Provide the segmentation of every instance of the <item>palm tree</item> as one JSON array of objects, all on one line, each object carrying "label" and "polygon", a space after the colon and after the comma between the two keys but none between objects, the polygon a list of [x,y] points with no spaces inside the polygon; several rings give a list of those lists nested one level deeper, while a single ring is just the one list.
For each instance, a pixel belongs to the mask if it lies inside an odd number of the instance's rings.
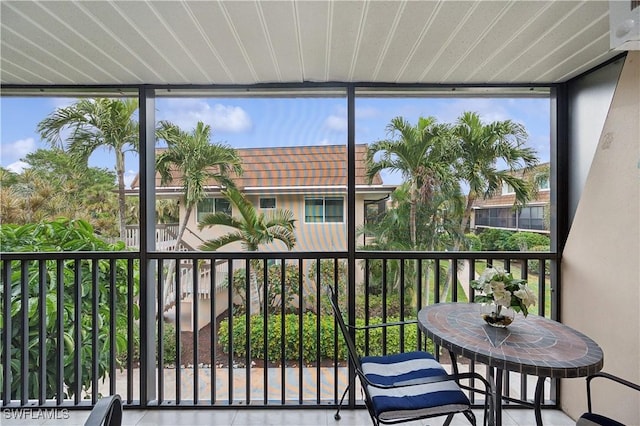
[{"label": "palm tree", "polygon": [[162,184],[170,183],[173,179],[172,172],[180,172],[183,183],[185,215],[179,227],[176,243],[176,248],[180,245],[190,216],[195,206],[206,197],[205,186],[210,179],[222,186],[230,188],[235,186],[230,176],[231,171],[238,175],[242,174],[241,160],[235,149],[227,145],[210,143],[211,127],[199,121],[191,133],[183,131],[175,125],[166,121],[161,121],[157,132],[158,138],[166,140],[168,148],[157,155],[156,168],[160,174]]},{"label": "palm tree", "polygon": [[236,207],[240,217],[236,218],[224,212],[211,213],[203,217],[199,224],[199,230],[209,226],[221,225],[233,228],[235,230],[218,238],[212,239],[201,245],[200,249],[214,251],[225,245],[236,242],[240,242],[246,251],[258,251],[260,245],[267,244],[278,240],[284,243],[289,251],[295,246],[294,224],[293,213],[286,209],[278,209],[268,215],[257,212],[255,208],[240,191],[234,188],[228,188],[221,193]]},{"label": "palm tree", "polygon": [[[460,224],[460,233],[464,235],[469,225],[473,205],[478,198],[489,198],[506,183],[514,189],[516,196],[516,203],[524,205],[531,196],[532,185],[525,179],[518,177],[516,170],[531,168],[538,163],[537,155],[532,148],[524,146],[528,136],[523,126],[510,120],[496,121],[485,125],[478,114],[474,112],[464,112],[458,119],[453,129],[453,133],[457,146],[456,174],[459,180],[468,187],[468,191],[465,209]],[[449,269],[448,276],[441,293],[442,301],[448,295],[453,269],[453,262]],[[454,251],[460,250],[461,245],[460,240],[454,244]],[[506,165],[506,169],[497,167],[500,160]]]},{"label": "palm tree", "polygon": [[417,208],[420,200],[429,200],[441,185],[451,181],[453,176],[451,167],[452,157],[451,140],[449,136],[449,126],[436,124],[436,118],[430,117],[426,118],[420,117],[416,126],[411,125],[408,121],[401,117],[397,117],[392,119],[386,129],[392,138],[375,142],[369,146],[366,156],[366,172],[370,183],[376,174],[383,170],[400,173],[409,186],[409,201],[410,205],[409,224],[409,233],[412,250],[417,247]]},{"label": "palm tree", "polygon": [[[484,124],[477,113],[471,112],[464,112],[458,119],[453,131],[458,147],[459,156],[456,166],[457,174],[460,180],[468,186],[467,202],[460,226],[462,232],[466,231],[469,223],[473,205],[477,199],[490,197],[506,183],[514,189],[517,203],[523,205],[530,199],[532,186],[527,180],[520,177],[513,172],[520,169],[527,169],[536,165],[539,161],[535,152],[532,148],[524,146],[528,136],[523,126],[510,120],[500,121]],[[499,159],[506,164],[506,169],[498,170],[498,163]]]},{"label": "palm tree", "polygon": [[125,234],[125,185],[124,181],[125,165],[125,153],[130,151],[137,152],[139,147],[138,130],[138,123],[133,118],[134,114],[138,107],[137,99],[121,99],[100,98],[96,99],[81,99],[71,106],[57,109],[38,124],[37,129],[43,139],[49,142],[53,147],[60,147],[73,156],[76,161],[86,164],[90,155],[100,147],[104,147],[114,152],[116,161],[115,168],[118,187],[118,202],[120,237],[123,238]]},{"label": "palm tree", "polygon": [[[200,230],[206,227],[218,225],[229,227],[235,229],[227,234],[210,240],[201,245],[199,249],[214,251],[226,245],[239,241],[245,251],[258,251],[261,245],[268,244],[278,240],[284,243],[289,251],[295,246],[294,224],[293,213],[286,209],[278,209],[267,215],[257,212],[254,206],[241,192],[234,188],[229,188],[221,192],[236,208],[240,217],[234,217],[224,212],[219,212],[205,215],[198,225]],[[250,278],[257,296],[259,306],[262,310],[262,291],[258,287],[258,280],[255,272],[258,268],[258,261],[254,259],[251,264]]]}]

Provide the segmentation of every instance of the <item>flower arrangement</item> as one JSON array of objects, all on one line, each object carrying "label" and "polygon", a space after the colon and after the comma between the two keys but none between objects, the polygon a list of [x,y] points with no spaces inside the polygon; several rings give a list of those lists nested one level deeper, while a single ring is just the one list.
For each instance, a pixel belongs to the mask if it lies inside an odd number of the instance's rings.
[{"label": "flower arrangement", "polygon": [[502,307],[509,307],[516,312],[521,312],[526,318],[529,308],[537,303],[537,296],[528,288],[526,280],[513,278],[512,274],[505,271],[499,268],[489,267],[484,270],[478,280],[471,281],[471,288],[484,293],[475,297],[475,302],[484,303],[492,303],[496,306],[496,310],[495,314],[499,316]]}]

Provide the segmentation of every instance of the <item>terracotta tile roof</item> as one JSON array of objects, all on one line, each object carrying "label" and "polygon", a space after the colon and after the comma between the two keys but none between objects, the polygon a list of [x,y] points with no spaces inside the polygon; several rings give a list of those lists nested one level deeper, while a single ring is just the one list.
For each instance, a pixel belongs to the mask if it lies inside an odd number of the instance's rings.
[{"label": "terracotta tile roof", "polygon": [[[276,187],[335,186],[345,187],[347,183],[347,154],[345,145],[323,145],[315,146],[248,148],[236,149],[241,158],[244,171],[242,176],[233,178],[239,188],[256,187]],[[356,149],[356,185],[367,185],[364,160],[366,149],[366,144],[357,144]],[[173,181],[163,187],[182,187],[181,175],[176,170],[173,174]],[[377,174],[372,181],[371,185],[383,185],[382,178]],[[162,188],[159,174],[156,174],[156,188]],[[138,177],[132,182],[132,188],[138,188]],[[209,181],[206,185],[212,187],[218,185],[213,181]]]},{"label": "terracotta tile roof", "polygon": [[[487,199],[478,198],[473,205],[474,208],[498,207],[513,206],[516,201],[515,193],[503,194],[499,193]],[[550,190],[539,190],[534,199],[529,200],[528,205],[541,204],[549,204],[550,200]],[[541,163],[532,170],[539,170],[544,167],[548,167],[549,163]],[[527,173],[522,170],[518,170],[512,174],[522,177]]]}]

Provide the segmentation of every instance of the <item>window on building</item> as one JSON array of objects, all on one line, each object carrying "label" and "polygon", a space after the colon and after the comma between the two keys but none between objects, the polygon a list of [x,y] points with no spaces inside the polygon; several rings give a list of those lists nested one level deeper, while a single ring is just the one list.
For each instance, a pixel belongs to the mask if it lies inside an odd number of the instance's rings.
[{"label": "window on building", "polygon": [[514,194],[515,192],[514,188],[509,184],[508,183],[504,183],[502,187],[502,195],[505,195]]},{"label": "window on building", "polygon": [[199,223],[206,215],[213,213],[221,212],[230,215],[232,214],[231,204],[227,199],[223,198],[206,198],[198,203],[197,208],[197,219]]},{"label": "window on building", "polygon": [[519,218],[519,228],[523,229],[540,230],[545,230],[546,228],[544,220],[544,206],[528,206],[530,207],[525,207],[521,210]]},{"label": "window on building", "polygon": [[276,207],[276,201],[275,197],[268,197],[266,198],[260,198],[259,201],[259,208],[264,209],[275,209]]},{"label": "window on building", "polygon": [[549,190],[550,188],[549,179],[547,178],[545,178],[539,182],[538,185],[538,189],[541,190]]},{"label": "window on building", "polygon": [[305,199],[305,223],[329,223],[344,222],[344,201],[343,197],[310,197]]}]

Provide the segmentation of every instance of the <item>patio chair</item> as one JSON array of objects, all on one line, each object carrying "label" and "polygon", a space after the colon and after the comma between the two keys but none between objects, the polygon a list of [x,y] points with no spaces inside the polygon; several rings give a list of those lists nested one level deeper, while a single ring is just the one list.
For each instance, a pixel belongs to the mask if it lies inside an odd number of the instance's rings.
[{"label": "patio chair", "polygon": [[[378,324],[361,327],[347,326],[338,305],[337,297],[332,287],[328,286],[327,290],[336,321],[339,326],[345,341],[350,361],[361,384],[364,400],[374,426],[406,422],[420,419],[447,415],[445,426],[450,424],[455,414],[462,413],[472,425],[476,425],[476,418],[471,409],[470,400],[461,389],[471,390],[485,395],[484,416],[484,424],[487,420],[488,408],[491,400],[489,383],[477,373],[448,374],[432,354],[422,351],[417,351],[381,356],[359,356],[349,330],[361,330],[415,323],[415,321]],[[485,389],[476,389],[459,383],[459,379],[476,379],[484,384]],[[340,409],[350,387],[346,387],[333,418],[340,421]]]},{"label": "patio chair", "polygon": [[93,408],[89,416],[84,425],[87,426],[120,426],[122,422],[122,403],[121,398],[117,393],[100,399]]},{"label": "patio chair", "polygon": [[601,372],[591,375],[586,378],[587,388],[587,407],[588,411],[579,418],[576,423],[577,426],[624,426],[624,424],[603,415],[593,413],[592,409],[591,388],[591,381],[596,378],[602,378],[613,381],[623,386],[640,392],[640,385],[631,382],[608,373]]}]

